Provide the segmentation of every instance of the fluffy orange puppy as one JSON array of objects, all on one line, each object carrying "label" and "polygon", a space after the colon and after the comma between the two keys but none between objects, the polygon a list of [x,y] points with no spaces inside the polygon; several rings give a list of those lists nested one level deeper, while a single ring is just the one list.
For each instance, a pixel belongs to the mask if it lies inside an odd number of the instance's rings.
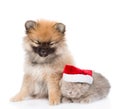
[{"label": "fluffy orange puppy", "polygon": [[66,64],[73,64],[73,60],[67,47],[65,40],[65,26],[64,24],[51,21],[44,20],[36,21],[32,21],[30,20],[25,23],[26,32],[26,36],[24,38],[24,46],[26,54],[24,70],[24,76],[22,86],[19,93],[14,97],[10,100],[15,101],[20,101],[24,99],[25,97],[30,96],[38,98],[42,98],[47,97],[49,98],[49,103],[52,105],[58,104],[60,103],[61,95],[60,89],[59,82],[62,76],[62,72]]}]

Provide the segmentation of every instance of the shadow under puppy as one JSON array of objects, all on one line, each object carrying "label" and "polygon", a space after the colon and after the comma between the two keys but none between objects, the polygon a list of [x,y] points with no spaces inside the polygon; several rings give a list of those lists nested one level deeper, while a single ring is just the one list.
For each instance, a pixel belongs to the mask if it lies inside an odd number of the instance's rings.
[{"label": "shadow under puppy", "polygon": [[25,23],[26,35],[24,38],[23,42],[25,51],[26,53],[24,69],[24,76],[22,85],[20,90],[18,94],[11,99],[11,101],[19,101],[23,100],[28,96],[36,97],[37,98],[41,98],[48,97],[49,99],[49,103],[52,105],[59,104],[61,99],[61,94],[59,84],[59,82],[62,76],[62,72],[66,64],[73,64],[73,60],[69,51],[66,44],[65,37],[65,25],[61,23],[46,20],[34,21],[33,21],[30,20]]},{"label": "shadow under puppy", "polygon": [[62,102],[70,102],[83,103],[87,103],[99,100],[105,98],[108,94],[110,89],[110,85],[107,79],[103,76],[102,75],[91,70],[82,70],[73,66],[69,65],[66,65],[66,66],[63,73],[63,77],[60,83],[62,96]]}]

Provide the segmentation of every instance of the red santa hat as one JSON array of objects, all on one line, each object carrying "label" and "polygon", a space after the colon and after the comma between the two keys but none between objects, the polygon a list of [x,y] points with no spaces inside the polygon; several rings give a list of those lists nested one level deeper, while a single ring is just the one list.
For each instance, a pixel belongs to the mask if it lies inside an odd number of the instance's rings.
[{"label": "red santa hat", "polygon": [[63,72],[63,80],[69,82],[76,82],[85,83],[92,84],[93,80],[92,74],[92,70],[88,70],[80,69],[74,66],[70,65],[66,65]]}]

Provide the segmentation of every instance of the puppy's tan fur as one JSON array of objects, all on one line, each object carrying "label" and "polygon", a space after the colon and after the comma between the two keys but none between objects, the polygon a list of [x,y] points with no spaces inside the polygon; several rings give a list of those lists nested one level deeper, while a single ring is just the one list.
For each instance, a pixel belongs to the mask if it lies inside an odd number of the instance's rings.
[{"label": "puppy's tan fur", "polygon": [[[10,100],[15,101],[20,101],[24,99],[25,97],[29,96],[33,96],[39,98],[48,97],[49,99],[49,103],[53,105],[55,104],[59,104],[60,103],[61,95],[59,86],[59,82],[62,76],[62,72],[65,65],[68,64],[73,64],[73,60],[67,48],[67,46],[65,42],[64,30],[65,30],[64,26],[62,24],[58,27],[56,29],[55,24],[56,26],[57,22],[42,20],[41,20],[34,23],[33,21],[29,22],[31,23],[26,26],[30,28],[26,28],[27,34],[24,38],[23,43],[24,41],[24,46],[26,53],[25,65],[24,70],[25,74],[24,75],[22,86],[19,93],[14,97]],[[56,51],[52,54],[51,54],[46,57],[40,57],[38,54],[34,53],[34,52],[31,46],[33,46],[37,47],[38,45],[39,44],[35,43],[37,41],[42,42],[46,42],[50,41],[56,44],[51,45],[51,47],[56,47]]]}]

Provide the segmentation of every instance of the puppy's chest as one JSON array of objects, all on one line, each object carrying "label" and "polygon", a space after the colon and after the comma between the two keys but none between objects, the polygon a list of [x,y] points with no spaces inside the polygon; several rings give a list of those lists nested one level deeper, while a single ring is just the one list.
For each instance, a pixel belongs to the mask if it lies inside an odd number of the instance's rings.
[{"label": "puppy's chest", "polygon": [[36,65],[32,64],[25,64],[24,69],[26,74],[30,74],[33,78],[40,80],[40,81],[46,79],[48,74],[51,73],[57,72],[54,70],[56,69],[53,69],[50,65],[46,65],[34,64]]}]

